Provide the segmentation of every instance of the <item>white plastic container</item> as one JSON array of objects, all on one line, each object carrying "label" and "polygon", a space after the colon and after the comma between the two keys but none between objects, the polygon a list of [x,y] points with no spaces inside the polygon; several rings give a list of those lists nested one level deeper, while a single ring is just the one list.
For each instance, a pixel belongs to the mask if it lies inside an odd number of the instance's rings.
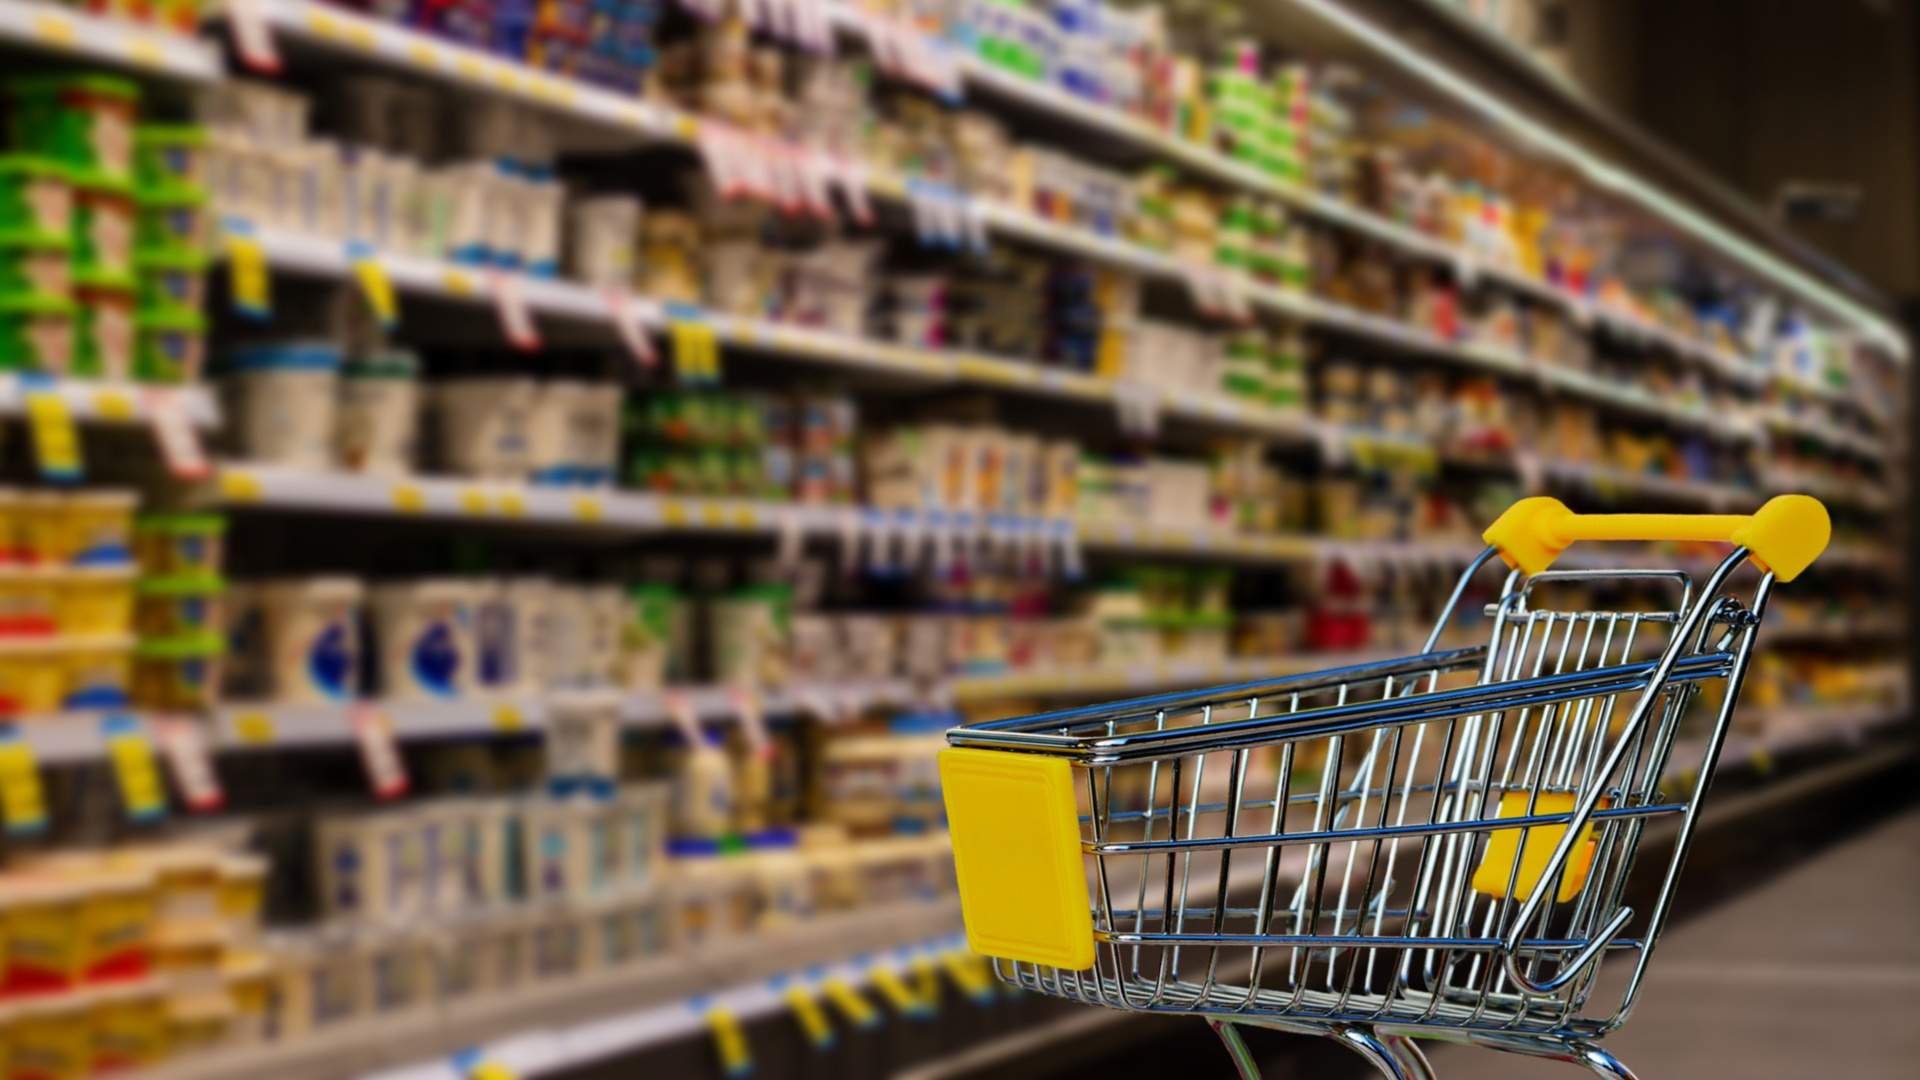
[{"label": "white plastic container", "polygon": [[525,898],[532,902],[582,899],[590,894],[591,866],[591,840],[589,831],[597,806],[585,801],[533,798],[522,802],[520,812]]},{"label": "white plastic container", "polygon": [[701,742],[683,749],[674,778],[670,817],[671,834],[676,838],[719,840],[731,829],[734,813],[733,772],[723,737],[716,731],[703,731]]},{"label": "white plastic container", "polygon": [[529,420],[528,437],[531,475],[534,483],[573,486],[605,486],[612,483],[618,458],[622,389],[617,383],[565,379],[542,382],[536,392]]},{"label": "white plastic container", "polygon": [[255,346],[234,351],[224,364],[221,385],[224,407],[232,425],[236,453],[245,460],[323,470],[333,465],[335,406],[341,360],[339,351],[329,344],[318,342]]},{"label": "white plastic container", "polygon": [[316,825],[315,858],[323,908],[332,920],[380,924],[407,921],[424,911],[426,857],[419,817],[410,813],[338,814],[321,818]]},{"label": "white plastic container", "polygon": [[552,634],[553,626],[554,583],[544,577],[510,578],[502,587],[503,604],[508,614],[512,643],[507,651],[513,664],[512,670],[501,686],[502,691],[529,694],[541,692],[553,682],[554,662]]},{"label": "white plastic container", "polygon": [[440,462],[451,472],[479,479],[496,480],[526,480],[531,464],[529,432],[537,385],[531,378],[516,376],[481,376],[445,380],[432,386],[430,400],[436,422]]},{"label": "white plastic container", "polygon": [[360,688],[363,652],[358,614],[366,596],[363,583],[351,577],[320,577],[266,582],[256,590],[267,691],[276,700],[300,705],[352,701]]},{"label": "white plastic container", "polygon": [[396,701],[450,700],[470,695],[477,686],[477,652],[474,633],[473,586],[464,579],[431,579],[379,585],[371,589],[371,609],[380,665],[381,696]]},{"label": "white plastic container", "polygon": [[626,195],[609,195],[575,200],[570,209],[569,266],[571,277],[593,288],[631,290],[634,284],[634,253],[638,243],[642,208],[639,199]]},{"label": "white plastic container", "polygon": [[415,466],[419,415],[418,361],[411,352],[397,350],[349,360],[342,372],[336,434],[336,455],[343,469],[376,475],[395,476],[409,474]]},{"label": "white plastic container", "polygon": [[611,793],[619,771],[620,719],[616,701],[607,695],[560,695],[550,701],[545,734],[547,778],[550,789],[558,793],[577,791]]}]

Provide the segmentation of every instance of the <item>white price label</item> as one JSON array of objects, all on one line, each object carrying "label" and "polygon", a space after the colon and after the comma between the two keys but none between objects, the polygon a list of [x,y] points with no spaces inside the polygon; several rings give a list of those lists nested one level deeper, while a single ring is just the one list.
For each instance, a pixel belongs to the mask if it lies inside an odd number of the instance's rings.
[{"label": "white price label", "polygon": [[729,699],[749,753],[758,756],[768,756],[772,748],[768,737],[763,706],[755,693],[747,687],[734,687],[729,690]]},{"label": "white price label", "polygon": [[704,738],[697,711],[691,698],[685,691],[667,691],[662,696],[663,707],[669,719],[690,746],[700,746]]},{"label": "white price label", "polygon": [[361,705],[349,710],[349,721],[372,791],[383,800],[396,799],[406,794],[410,786],[410,781],[389,720],[383,712],[371,706]]},{"label": "white price label", "polygon": [[224,804],[224,794],[213,766],[205,731],[197,720],[187,717],[157,717],[150,722],[155,738],[174,784],[186,806],[197,813],[217,810]]},{"label": "white price label", "polygon": [[279,74],[283,66],[260,0],[228,0],[226,7],[227,17],[235,48],[246,65],[255,71],[267,74]]},{"label": "white price label", "polygon": [[629,354],[642,370],[657,366],[658,357],[650,338],[641,324],[632,294],[625,289],[610,287],[604,291],[604,298],[618,335]]},{"label": "white price label", "polygon": [[541,339],[522,291],[521,278],[517,275],[496,270],[489,273],[490,288],[499,322],[503,332],[513,346],[522,352],[533,352],[541,350]]},{"label": "white price label", "polygon": [[211,465],[197,431],[180,396],[174,389],[165,387],[149,387],[143,393],[149,424],[163,458],[173,476],[182,480],[197,481],[211,476]]}]

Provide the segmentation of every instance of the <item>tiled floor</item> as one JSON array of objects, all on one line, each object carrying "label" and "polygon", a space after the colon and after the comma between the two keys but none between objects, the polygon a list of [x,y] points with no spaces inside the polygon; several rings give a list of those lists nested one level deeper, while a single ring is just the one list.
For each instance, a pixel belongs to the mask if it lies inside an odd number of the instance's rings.
[{"label": "tiled floor", "polygon": [[[1643,1080],[1915,1080],[1920,1077],[1920,813],[1915,811],[1816,858],[1763,887],[1672,929],[1663,941],[1630,1024],[1605,1042]],[[1586,1075],[1570,1066],[1471,1049],[1427,1044],[1440,1080],[1546,1080]]]}]

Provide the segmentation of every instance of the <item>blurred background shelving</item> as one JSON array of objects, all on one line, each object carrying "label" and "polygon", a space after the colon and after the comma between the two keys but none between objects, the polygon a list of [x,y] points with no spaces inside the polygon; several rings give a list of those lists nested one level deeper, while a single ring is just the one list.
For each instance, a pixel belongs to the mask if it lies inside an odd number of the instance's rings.
[{"label": "blurred background shelving", "polygon": [[[1645,32],[1648,5],[1271,0],[1248,5],[922,0],[379,4],[285,0],[0,6],[0,413],[9,427],[0,512],[0,913],[143,901],[133,949],[54,971],[0,966],[0,1044],[57,1059],[68,1077],[497,1080],[642,1068],[698,1077],[830,1062],[836,1075],[942,1075],[1079,1060],[1099,1022],[989,983],[964,948],[932,756],[954,722],[1377,662],[1415,652],[1484,525],[1518,496],[1552,493],[1579,509],[1741,513],[1789,489],[1827,501],[1836,541],[1805,581],[1777,595],[1720,770],[1733,817],[1889,776],[1908,756],[1907,403],[1906,263],[1844,237],[1836,260],[1650,134],[1630,88],[1582,84],[1598,39]],[[1571,553],[1565,565],[1706,571],[1724,548],[1665,544]],[[1474,592],[1440,648],[1485,633]],[[1650,607],[1646,589],[1596,586],[1615,606]],[[837,1042],[808,1046],[817,1009]]]}]

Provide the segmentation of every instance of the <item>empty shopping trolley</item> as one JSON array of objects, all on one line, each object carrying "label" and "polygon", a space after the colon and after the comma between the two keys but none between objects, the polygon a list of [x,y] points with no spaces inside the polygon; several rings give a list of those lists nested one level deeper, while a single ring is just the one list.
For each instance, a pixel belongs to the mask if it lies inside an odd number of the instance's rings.
[{"label": "empty shopping trolley", "polygon": [[[1414,1080],[1432,1075],[1412,1037],[1439,1037],[1584,1064],[1605,1078],[1632,1075],[1596,1041],[1626,1020],[1646,973],[1774,583],[1797,577],[1827,544],[1827,512],[1809,496],[1780,496],[1750,516],[1576,515],[1552,498],[1525,499],[1499,518],[1448,600],[1422,653],[1386,662],[958,727],[940,762],[969,941],[1008,982],[1045,994],[1131,1011],[1200,1014],[1221,1034],[1244,1077],[1257,1075],[1236,1024],[1336,1036],[1391,1077]],[[1680,570],[1548,569],[1577,540],[1725,541],[1734,547],[1698,587]],[[1437,652],[1442,632],[1456,623],[1476,572],[1497,554],[1513,569],[1486,610],[1487,645]],[[1711,727],[1682,733],[1688,706],[1703,697]],[[1634,858],[1650,834],[1671,841],[1643,867]],[[1745,563],[1759,571],[1743,596],[1726,587]],[[1578,597],[1633,597],[1612,611]]]}]

